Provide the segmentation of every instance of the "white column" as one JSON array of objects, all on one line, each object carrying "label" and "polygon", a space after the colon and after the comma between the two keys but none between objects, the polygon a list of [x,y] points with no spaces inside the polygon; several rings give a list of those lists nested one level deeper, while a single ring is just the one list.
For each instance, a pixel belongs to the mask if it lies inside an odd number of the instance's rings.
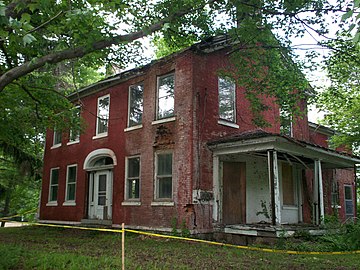
[{"label": "white column", "polygon": [[320,216],[320,223],[323,224],[324,224],[324,205],[323,188],[322,172],[321,161],[319,160],[317,160],[318,166],[318,181],[319,197],[318,195],[319,200]]},{"label": "white column", "polygon": [[220,170],[219,161],[219,156],[215,155],[213,157],[213,193],[214,197],[213,210],[213,220],[217,222],[221,221],[219,220],[220,196],[220,177],[219,168]]},{"label": "white column", "polygon": [[317,225],[319,224],[319,210],[318,212],[319,206],[319,173],[318,160],[315,160],[314,163],[314,171],[313,190],[313,223]]},{"label": "white column", "polygon": [[275,210],[276,224],[279,225],[281,224],[281,210],[280,195],[279,176],[279,171],[278,164],[277,153],[275,150],[273,153],[273,158],[274,178],[274,192]]}]

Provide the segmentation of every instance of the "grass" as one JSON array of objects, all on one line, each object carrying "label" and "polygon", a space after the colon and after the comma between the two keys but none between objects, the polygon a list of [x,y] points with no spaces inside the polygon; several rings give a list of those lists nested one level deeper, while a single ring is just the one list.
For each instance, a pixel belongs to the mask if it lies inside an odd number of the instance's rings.
[{"label": "grass", "polygon": [[[297,255],[279,254],[245,250],[172,240],[141,236],[127,233],[126,237],[125,264],[127,269],[360,269],[359,254],[343,255]],[[16,228],[0,228],[0,269],[121,269],[121,234],[69,229],[25,226]]]}]

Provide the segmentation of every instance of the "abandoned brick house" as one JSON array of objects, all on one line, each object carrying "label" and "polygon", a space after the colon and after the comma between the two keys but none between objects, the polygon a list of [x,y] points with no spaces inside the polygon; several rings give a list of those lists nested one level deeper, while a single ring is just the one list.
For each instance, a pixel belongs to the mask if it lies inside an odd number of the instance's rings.
[{"label": "abandoned brick house", "polygon": [[[227,78],[219,77],[217,71],[228,64],[226,40],[222,38],[215,38],[209,43],[204,42],[140,68],[131,70],[100,81],[83,89],[69,97],[74,103],[79,105],[79,113],[86,124],[84,133],[47,131],[40,214],[41,222],[73,224],[99,224],[117,226],[124,222],[130,228],[170,231],[174,220],[180,224],[184,222],[191,233],[206,233],[219,232],[233,234],[261,235],[267,227],[267,234],[276,236],[280,227],[297,224],[310,224],[314,227],[322,223],[325,215],[336,213],[341,220],[354,217],[356,201],[354,167],[360,159],[348,153],[329,149],[327,141],[333,133],[330,129],[308,122],[307,117],[296,119],[288,135],[280,134],[279,108],[270,97],[264,100],[271,107],[264,117],[272,126],[259,131],[252,123],[249,103],[245,98],[243,89]],[[302,107],[306,111],[306,101],[302,101]]]}]

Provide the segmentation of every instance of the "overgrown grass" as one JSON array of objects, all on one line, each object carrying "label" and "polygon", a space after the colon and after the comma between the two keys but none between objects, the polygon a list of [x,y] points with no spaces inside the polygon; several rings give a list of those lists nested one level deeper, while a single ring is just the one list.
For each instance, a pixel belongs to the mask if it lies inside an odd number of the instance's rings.
[{"label": "overgrown grass", "polygon": [[[126,237],[125,264],[127,269],[360,269],[359,254],[343,255],[292,255],[243,250],[217,246],[141,236],[127,233]],[[121,234],[69,229],[36,227],[27,226],[18,228],[0,228],[0,269],[121,269]]]}]

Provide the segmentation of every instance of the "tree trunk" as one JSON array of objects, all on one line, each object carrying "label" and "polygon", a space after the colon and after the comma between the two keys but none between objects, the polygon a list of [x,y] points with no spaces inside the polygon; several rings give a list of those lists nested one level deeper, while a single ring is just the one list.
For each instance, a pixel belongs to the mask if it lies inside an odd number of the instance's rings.
[{"label": "tree trunk", "polygon": [[[10,208],[11,193],[11,189],[10,188],[5,191],[6,192],[5,203],[3,211],[3,215],[4,217],[8,216]],[[2,220],[4,221],[1,221],[1,227],[5,227],[5,225],[6,221]]]}]

